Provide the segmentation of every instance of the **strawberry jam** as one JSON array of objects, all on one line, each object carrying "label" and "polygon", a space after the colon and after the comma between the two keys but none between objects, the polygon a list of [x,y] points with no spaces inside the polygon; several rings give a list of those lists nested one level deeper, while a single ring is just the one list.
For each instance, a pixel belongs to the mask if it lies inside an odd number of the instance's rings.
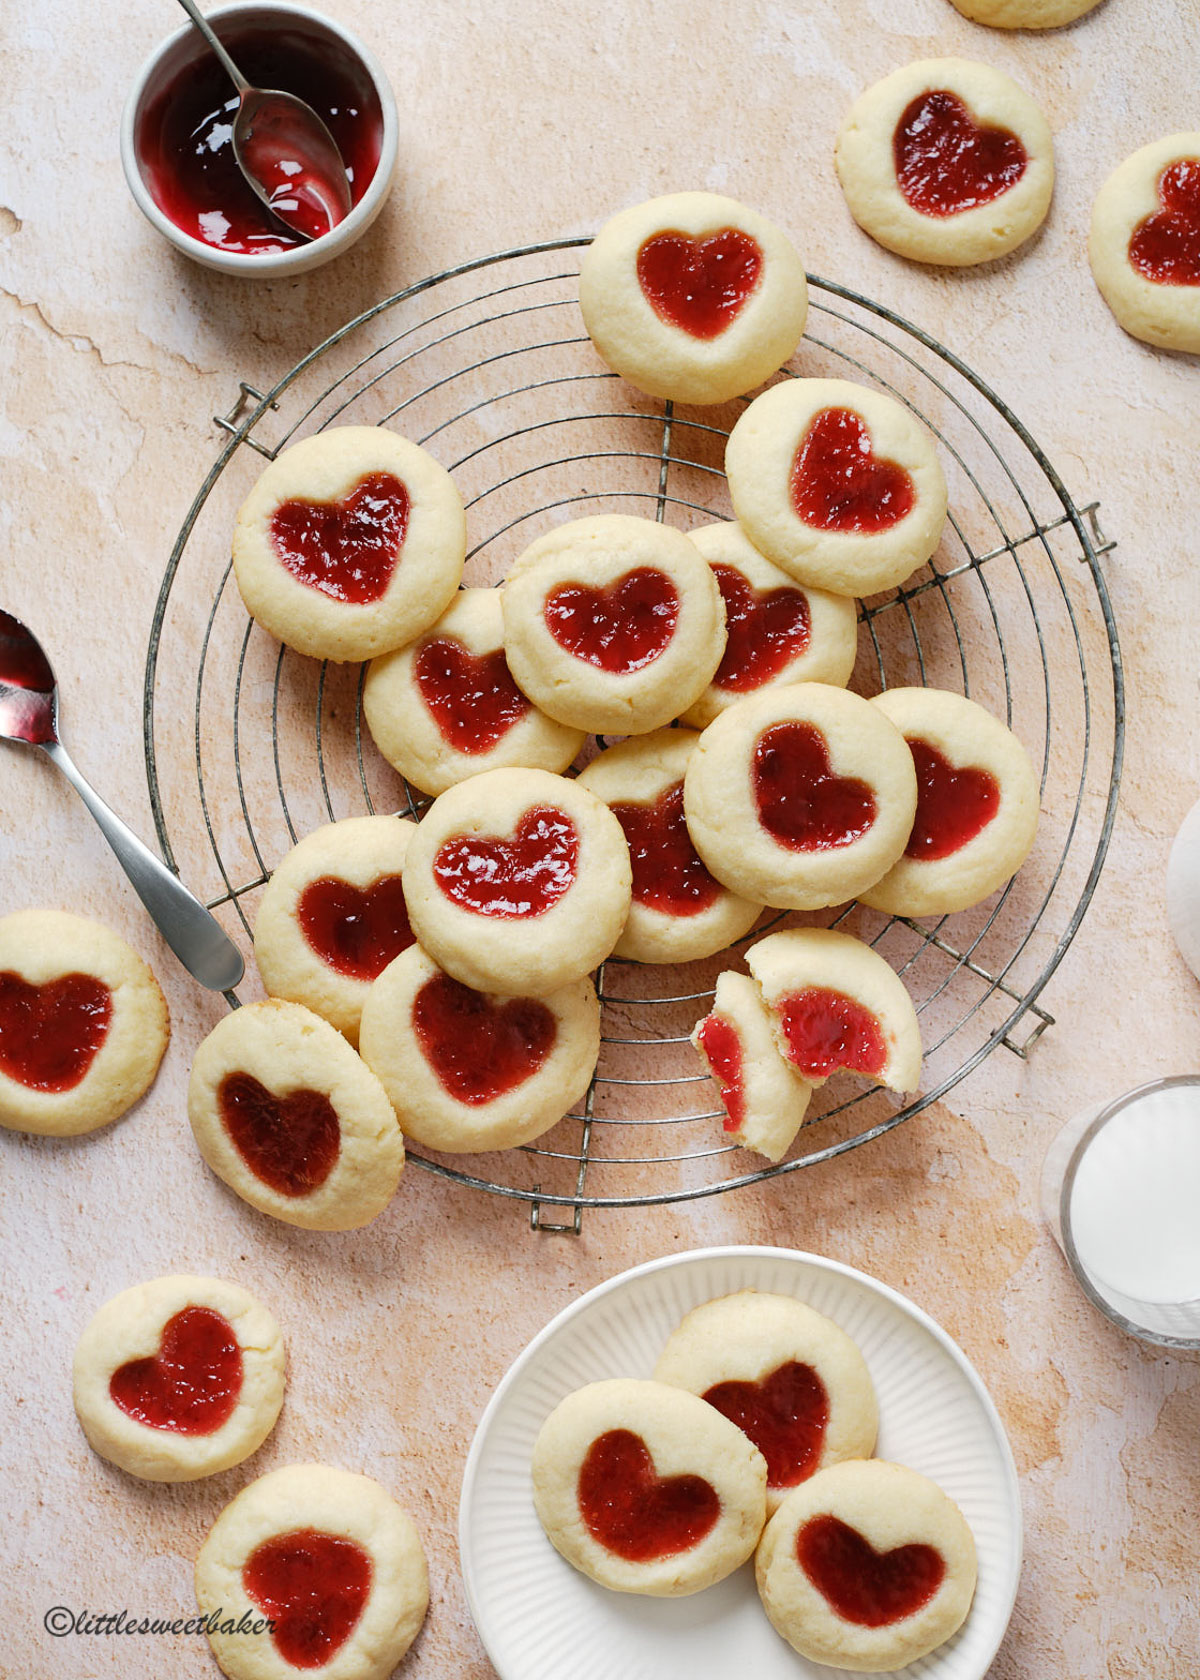
[{"label": "strawberry jam", "polygon": [[283,1658],[297,1669],[314,1669],[326,1666],[344,1645],[359,1621],[370,1594],[373,1572],[372,1560],[366,1550],[353,1540],[306,1528],[272,1537],[256,1547],[242,1567],[242,1584],[248,1597],[274,1625],[270,1638]]},{"label": "strawberry jam", "polygon": [[29,983],[13,971],[0,972],[0,1072],[29,1089],[57,1093],[73,1090],[84,1078],[107,1036],[112,1014],[112,994],[109,987],[95,977],[81,973],[68,974],[40,986]]},{"label": "strawberry jam", "polygon": [[243,1356],[229,1321],[214,1309],[192,1305],[181,1310],[164,1324],[158,1354],[125,1363],[112,1373],[109,1385],[110,1396],[123,1413],[149,1427],[191,1436],[210,1435],[223,1426],[235,1410],[243,1383]]},{"label": "strawberry jam", "polygon": [[807,1080],[823,1080],[839,1068],[876,1077],[882,1073],[887,1060],[887,1044],[878,1018],[854,998],[828,988],[810,987],[781,997],[774,1006],[782,1022],[790,1060]]},{"label": "strawberry jam", "polygon": [[562,585],[548,593],[543,610],[545,623],[555,641],[573,656],[610,674],[631,674],[653,663],[666,649],[674,634],[680,607],[678,593],[670,577],[655,567],[639,567],[630,571],[603,589],[581,584]]},{"label": "strawberry jam", "polygon": [[241,1071],[226,1075],[218,1090],[218,1106],[229,1136],[249,1168],[269,1187],[287,1198],[309,1195],[323,1184],[335,1166],[340,1148],[340,1127],[336,1111],[326,1094],[305,1087],[278,1098],[253,1076]]},{"label": "strawberry jam", "polygon": [[670,786],[654,803],[617,803],[611,807],[624,832],[629,847],[632,870],[632,900],[665,914],[684,916],[696,915],[716,902],[722,890],[694,850],[684,818],[683,781]]},{"label": "strawberry jam", "polygon": [[535,807],[524,814],[511,838],[464,836],[444,842],[434,857],[433,875],[444,895],[465,909],[489,917],[512,918],[544,914],[567,893],[574,882],[580,841],[574,824],[567,814],[555,808]]},{"label": "strawberry jam", "polygon": [[1188,158],[1172,163],[1160,176],[1158,190],[1162,208],[1142,221],[1134,232],[1129,245],[1129,261],[1136,271],[1149,280],[1158,284],[1200,286],[1200,159]]},{"label": "strawberry jam", "polygon": [[906,201],[918,212],[933,217],[947,217],[990,203],[1015,186],[1025,173],[1029,159],[1020,138],[1005,127],[978,125],[960,96],[943,88],[920,95],[908,104],[894,133],[893,146],[897,184]]},{"label": "strawberry jam", "polygon": [[829,1396],[815,1369],[800,1361],[788,1361],[757,1382],[732,1380],[717,1383],[702,1397],[742,1430],[762,1453],[768,1465],[768,1486],[774,1489],[790,1488],[811,1476],[818,1466],[829,1418]]},{"label": "strawberry jam", "polygon": [[413,1027],[422,1051],[446,1091],[459,1102],[476,1107],[495,1100],[524,1083],[541,1067],[554,1048],[557,1032],[554,1014],[542,1001],[532,998],[493,999],[443,974],[432,977],[417,991],[412,1008]]},{"label": "strawberry jam", "polygon": [[719,564],[712,567],[725,605],[727,638],[724,655],[713,679],[714,687],[739,694],[752,691],[774,677],[808,650],[811,639],[811,614],[807,596],[802,589],[784,586],[762,592],[753,589],[741,572],[731,566]]},{"label": "strawberry jam", "polygon": [[760,281],[764,255],[756,241],[742,230],[727,228],[699,241],[677,231],[666,231],[647,240],[637,254],[637,277],[643,293],[660,318],[703,342],[718,337],[741,311]]},{"label": "strawberry jam", "polygon": [[336,877],[322,877],[307,884],[299,898],[295,915],[310,947],[331,969],[353,980],[372,981],[399,955],[414,942],[400,875],[387,875],[364,890]]},{"label": "strawberry jam", "polygon": [[647,1563],[691,1549],[711,1531],[720,1516],[720,1500],[714,1488],[699,1475],[682,1475],[666,1478],[657,1476],[650,1453],[641,1438],[627,1429],[608,1430],[591,1443],[581,1468],[577,1488],[580,1513],[589,1532],[598,1543],[631,1563]]},{"label": "strawberry jam", "polygon": [[493,748],[514,724],[531,712],[530,703],[517,687],[508,666],[503,648],[476,656],[456,637],[442,636],[423,643],[413,664],[414,678],[422,700],[449,746],[458,752],[470,755],[484,754]]},{"label": "strawberry jam", "polygon": [[271,545],[286,570],[299,581],[331,599],[355,605],[368,605],[383,597],[392,579],[406,534],[411,502],[405,485],[389,472],[377,472],[366,475],[343,501],[319,504],[296,498],[280,504],[272,514],[269,525]]},{"label": "strawberry jam", "polygon": [[868,832],[876,818],[876,802],[870,786],[862,780],[835,775],[831,767],[826,738],[816,726],[805,722],[784,722],[769,727],[760,735],[754,750],[752,777],[755,800],[760,822],[779,844],[793,851],[822,851],[848,846]]},{"label": "strawberry jam", "polygon": [[811,1517],[796,1533],[797,1562],[840,1617],[856,1625],[875,1628],[887,1626],[915,1614],[933,1598],[945,1575],[945,1560],[934,1547],[921,1543],[911,1543],[880,1553],[855,1529],[828,1513]]},{"label": "strawberry jam", "polygon": [[829,408],[817,413],[801,441],[792,466],[790,489],[793,508],[803,523],[822,530],[868,535],[890,530],[911,512],[916,498],[912,478],[898,463],[875,456],[869,431],[861,417],[847,409]]},{"label": "strawberry jam", "polygon": [[724,1015],[712,1013],[700,1023],[697,1036],[699,1045],[713,1075],[718,1081],[726,1110],[725,1131],[734,1132],[742,1128],[745,1121],[744,1059],[741,1038],[733,1022]]},{"label": "strawberry jam", "polygon": [[954,768],[939,750],[923,739],[908,740],[917,773],[918,799],[916,815],[905,856],[925,861],[935,861],[951,856],[984,830],[999,810],[1000,790],[996,777],[977,767]]}]

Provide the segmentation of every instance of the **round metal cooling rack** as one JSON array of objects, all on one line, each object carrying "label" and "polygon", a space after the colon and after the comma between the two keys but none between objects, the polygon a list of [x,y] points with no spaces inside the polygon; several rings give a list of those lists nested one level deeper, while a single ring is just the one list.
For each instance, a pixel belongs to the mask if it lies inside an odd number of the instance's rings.
[{"label": "round metal cooling rack", "polygon": [[[470,1158],[409,1157],[430,1172],[529,1203],[535,1227],[579,1231],[583,1207],[648,1204],[706,1196],[815,1164],[878,1136],[940,1099],[999,1045],[1022,1057],[1053,1020],[1037,1000],[1076,932],[1096,885],[1114,820],[1125,727],[1119,642],[1098,557],[1107,551],[1093,506],[1080,509],[1016,416],[957,357],[891,311],[827,280],[811,279],[809,330],[787,374],[849,377],[892,393],[935,433],[950,487],[950,519],[938,554],[904,587],[863,603],[856,690],[925,682],[967,693],[1009,721],[1040,768],[1043,813],[1033,856],[1007,889],[975,910],[926,922],[882,916],[854,904],[822,919],[866,937],[900,971],[918,1007],[926,1051],[923,1092],[908,1104],[842,1080],[818,1093],[790,1159],[747,1172],[757,1158],[731,1147],[687,1036],[736,952],[673,971],[610,960],[597,976],[604,1009],[601,1062],[582,1107],[526,1149]],[[248,619],[230,575],[229,539],[235,512],[263,463],[296,438],[333,424],[389,424],[427,447],[451,470],[466,502],[472,539],[466,581],[493,583],[532,538],[561,519],[621,510],[688,527],[731,515],[722,468],[724,438],[744,404],[694,411],[644,398],[602,367],[583,332],[577,300],[579,238],[494,255],[433,277],[380,303],[327,339],[264,395],[246,385],[218,424],[228,435],[176,539],[157,602],[146,660],[143,716],[150,795],[163,852],[246,944],[262,885],[290,844],[318,824],[365,811],[419,813],[425,802],[383,762],[362,725],[362,670],[308,661],[281,647]],[[545,1206],[570,1212],[559,1224],[543,1217]]]}]

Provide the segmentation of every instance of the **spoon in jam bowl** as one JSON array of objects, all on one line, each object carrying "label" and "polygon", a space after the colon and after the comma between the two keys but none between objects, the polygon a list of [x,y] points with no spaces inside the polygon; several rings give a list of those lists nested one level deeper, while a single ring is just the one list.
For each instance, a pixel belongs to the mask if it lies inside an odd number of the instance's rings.
[{"label": "spoon in jam bowl", "polygon": [[0,739],[39,747],[68,778],[93,815],[134,887],[171,949],[194,978],[209,989],[226,991],[240,983],[244,969],[243,957],[213,916],[162,861],[146,847],[93,790],[71,760],[58,738],[58,693],[55,677],[42,647],[23,623],[0,609]]}]

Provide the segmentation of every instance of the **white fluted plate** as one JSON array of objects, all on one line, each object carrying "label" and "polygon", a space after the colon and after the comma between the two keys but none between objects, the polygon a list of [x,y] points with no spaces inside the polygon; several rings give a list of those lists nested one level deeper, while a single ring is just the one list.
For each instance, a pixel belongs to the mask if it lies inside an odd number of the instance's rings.
[{"label": "white fluted plate", "polygon": [[761,1608],[750,1563],[713,1588],[685,1599],[655,1599],[609,1592],[577,1572],[550,1546],[534,1512],[529,1468],[535,1439],[547,1415],[567,1394],[589,1382],[620,1376],[649,1377],[667,1338],[687,1311],[710,1299],[747,1288],[792,1295],[833,1319],[859,1344],[876,1386],[880,1413],[878,1455],[907,1465],[934,1479],[962,1509],[977,1542],[980,1578],[971,1610],[957,1635],[929,1656],[895,1673],[923,1680],[982,1680],[1003,1637],[1016,1595],[1022,1555],[1022,1523],[1016,1468],[999,1416],[979,1377],[955,1343],[927,1315],[896,1292],[853,1268],[810,1254],[776,1248],[728,1247],[673,1255],[627,1271],[590,1291],[554,1318],[509,1368],[481,1418],[465,1468],[459,1519],[461,1561],[470,1608],[484,1646],[502,1680],[820,1680],[845,1673],[800,1658],[772,1629]]}]

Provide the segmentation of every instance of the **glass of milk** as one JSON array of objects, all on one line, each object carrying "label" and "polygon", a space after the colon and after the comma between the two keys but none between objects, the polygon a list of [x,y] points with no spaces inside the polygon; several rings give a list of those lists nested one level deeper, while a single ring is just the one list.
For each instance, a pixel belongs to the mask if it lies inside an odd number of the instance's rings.
[{"label": "glass of milk", "polygon": [[1181,1076],[1146,1084],[1111,1103],[1079,1115],[1058,1134],[1045,1157],[1041,1189],[1042,1212],[1088,1298],[1120,1328],[1148,1342],[1176,1348],[1200,1348],[1200,1076]]}]

